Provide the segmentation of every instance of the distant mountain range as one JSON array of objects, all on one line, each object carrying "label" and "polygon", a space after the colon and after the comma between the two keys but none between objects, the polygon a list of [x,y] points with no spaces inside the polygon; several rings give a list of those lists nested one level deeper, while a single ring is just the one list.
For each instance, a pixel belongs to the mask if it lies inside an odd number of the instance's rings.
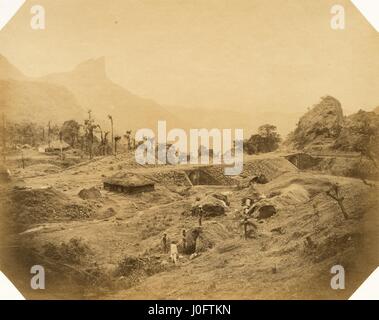
[{"label": "distant mountain range", "polygon": [[5,57],[0,55],[0,107],[5,110],[8,118],[15,121],[30,121],[45,124],[50,120],[56,123],[62,123],[66,120],[74,119],[81,122],[88,116],[87,111],[91,109],[94,119],[103,126],[110,126],[106,115],[111,114],[114,120],[116,130],[121,134],[130,129],[149,128],[156,130],[157,120],[166,120],[169,128],[179,127],[184,129],[195,128],[244,128],[246,137],[257,130],[260,125],[267,123],[275,124],[281,133],[287,133],[295,128],[296,123],[303,113],[269,112],[230,110],[219,109],[215,110],[199,108],[190,108],[171,106],[163,106],[152,100],[137,96],[109,79],[106,73],[105,58],[92,59],[84,62],[75,67],[72,71],[52,74],[39,78],[31,78],[26,76],[8,61]]},{"label": "distant mountain range", "polygon": [[82,122],[87,116],[87,111],[91,109],[93,117],[100,123],[108,124],[107,115],[110,114],[114,117],[115,127],[122,132],[128,129],[135,129],[143,127],[155,128],[158,119],[166,120],[174,125],[178,124],[182,125],[183,121],[153,101],[139,97],[111,81],[106,75],[104,58],[83,62],[70,72],[52,74],[39,78],[28,78],[8,62],[6,58],[0,56],[0,103],[5,109],[9,118],[19,122],[25,120],[46,123],[50,120],[54,122],[62,122],[66,120],[75,119]]}]

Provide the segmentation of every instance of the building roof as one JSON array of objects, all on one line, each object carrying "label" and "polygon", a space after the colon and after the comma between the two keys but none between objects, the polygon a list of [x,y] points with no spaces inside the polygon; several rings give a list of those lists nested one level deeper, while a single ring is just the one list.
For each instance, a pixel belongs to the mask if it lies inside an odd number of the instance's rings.
[{"label": "building roof", "polygon": [[128,187],[138,187],[142,186],[155,185],[154,181],[151,180],[141,175],[136,174],[128,172],[119,172],[114,175],[104,180],[104,183],[123,186]]},{"label": "building roof", "polygon": [[[62,146],[62,149],[66,149],[70,147],[71,146],[64,141],[61,142],[60,140],[55,140],[51,142],[50,143],[50,149],[53,149],[60,150]],[[49,149],[49,145],[47,144],[39,146],[39,149]]]}]

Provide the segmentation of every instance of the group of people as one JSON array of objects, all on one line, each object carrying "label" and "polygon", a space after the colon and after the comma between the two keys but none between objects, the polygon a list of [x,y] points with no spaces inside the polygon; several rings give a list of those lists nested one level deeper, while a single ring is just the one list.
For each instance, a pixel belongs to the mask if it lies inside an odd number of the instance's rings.
[{"label": "group of people", "polygon": [[[178,246],[176,242],[177,241],[170,241],[167,236],[167,233],[164,233],[161,242],[162,247],[162,251],[166,254],[170,252],[170,257],[171,261],[175,264],[177,264],[179,257]],[[182,243],[183,252],[185,252],[187,245],[187,233],[185,229],[183,229],[182,232],[182,238],[181,245]]]},{"label": "group of people", "polygon": [[[170,253],[170,260],[175,264],[177,264],[179,257],[178,244],[174,241],[169,240],[167,233],[163,233],[163,235],[161,241],[162,252],[166,254]],[[181,235],[181,241],[182,251],[186,253],[187,245],[187,231],[183,228]],[[198,219],[198,226],[202,228],[202,220],[204,215],[204,211],[202,205],[198,205],[196,211]]]},{"label": "group of people", "polygon": [[[256,233],[257,229],[257,225],[249,220],[249,216],[250,210],[252,206],[252,200],[248,198],[244,200],[243,211],[243,217],[239,225],[243,227],[243,236],[245,240],[251,237],[252,232]],[[178,244],[174,241],[169,240],[167,233],[163,233],[162,239],[161,240],[162,252],[166,254],[170,253],[170,260],[177,265],[179,257]],[[202,227],[202,220],[204,215],[204,211],[202,205],[197,205],[198,227]],[[183,252],[185,252],[187,247],[187,231],[183,228],[181,235],[181,243]]]}]

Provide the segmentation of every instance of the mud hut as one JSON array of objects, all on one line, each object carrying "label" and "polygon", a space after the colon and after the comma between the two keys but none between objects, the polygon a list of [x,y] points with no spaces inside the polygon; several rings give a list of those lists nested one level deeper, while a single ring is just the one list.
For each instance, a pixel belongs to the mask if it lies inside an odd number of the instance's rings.
[{"label": "mud hut", "polygon": [[103,185],[105,190],[113,191],[122,193],[126,193],[130,194],[144,192],[150,192],[155,190],[155,183],[148,179],[143,176],[132,173],[126,172],[120,172],[104,180]]}]

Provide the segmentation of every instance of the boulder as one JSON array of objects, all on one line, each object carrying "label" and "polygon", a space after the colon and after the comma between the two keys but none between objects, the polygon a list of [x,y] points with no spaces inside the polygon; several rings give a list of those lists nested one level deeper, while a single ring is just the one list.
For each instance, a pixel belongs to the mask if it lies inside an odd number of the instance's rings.
[{"label": "boulder", "polygon": [[188,230],[186,234],[186,242],[187,244],[185,249],[184,249],[182,244],[178,244],[178,249],[180,253],[191,255],[195,253],[203,252],[213,247],[213,244],[206,236],[201,228],[202,227],[196,227]]},{"label": "boulder", "polygon": [[178,251],[183,254],[187,254],[190,255],[196,252],[197,250],[197,246],[199,245],[198,241],[200,236],[202,232],[202,230],[200,227],[196,227],[191,229],[186,232],[186,248],[183,248],[183,246],[181,242],[178,246]]},{"label": "boulder", "polygon": [[101,198],[101,194],[100,190],[95,187],[92,187],[88,189],[82,189],[78,194],[78,196],[84,200],[94,200],[99,199]]},{"label": "boulder", "polygon": [[271,203],[271,201],[264,199],[255,204],[249,211],[252,216],[257,219],[266,219],[276,214],[277,210],[275,206]]},{"label": "boulder", "polygon": [[213,197],[222,201],[228,206],[230,205],[230,202],[228,201],[228,197],[225,195],[221,193],[215,193],[211,195],[213,196]]},{"label": "boulder", "polygon": [[268,205],[263,205],[258,208],[256,214],[257,219],[265,219],[270,217],[276,214],[276,209],[273,205],[267,204]]},{"label": "boulder", "polygon": [[261,174],[251,177],[251,183],[264,184],[268,183],[269,181],[265,175],[264,174]]},{"label": "boulder", "polygon": [[192,215],[197,215],[199,211],[199,206],[202,206],[203,212],[203,216],[206,217],[212,217],[217,216],[224,215],[227,208],[227,206],[225,202],[212,196],[208,196],[202,200],[197,202],[192,206],[191,211]]}]

